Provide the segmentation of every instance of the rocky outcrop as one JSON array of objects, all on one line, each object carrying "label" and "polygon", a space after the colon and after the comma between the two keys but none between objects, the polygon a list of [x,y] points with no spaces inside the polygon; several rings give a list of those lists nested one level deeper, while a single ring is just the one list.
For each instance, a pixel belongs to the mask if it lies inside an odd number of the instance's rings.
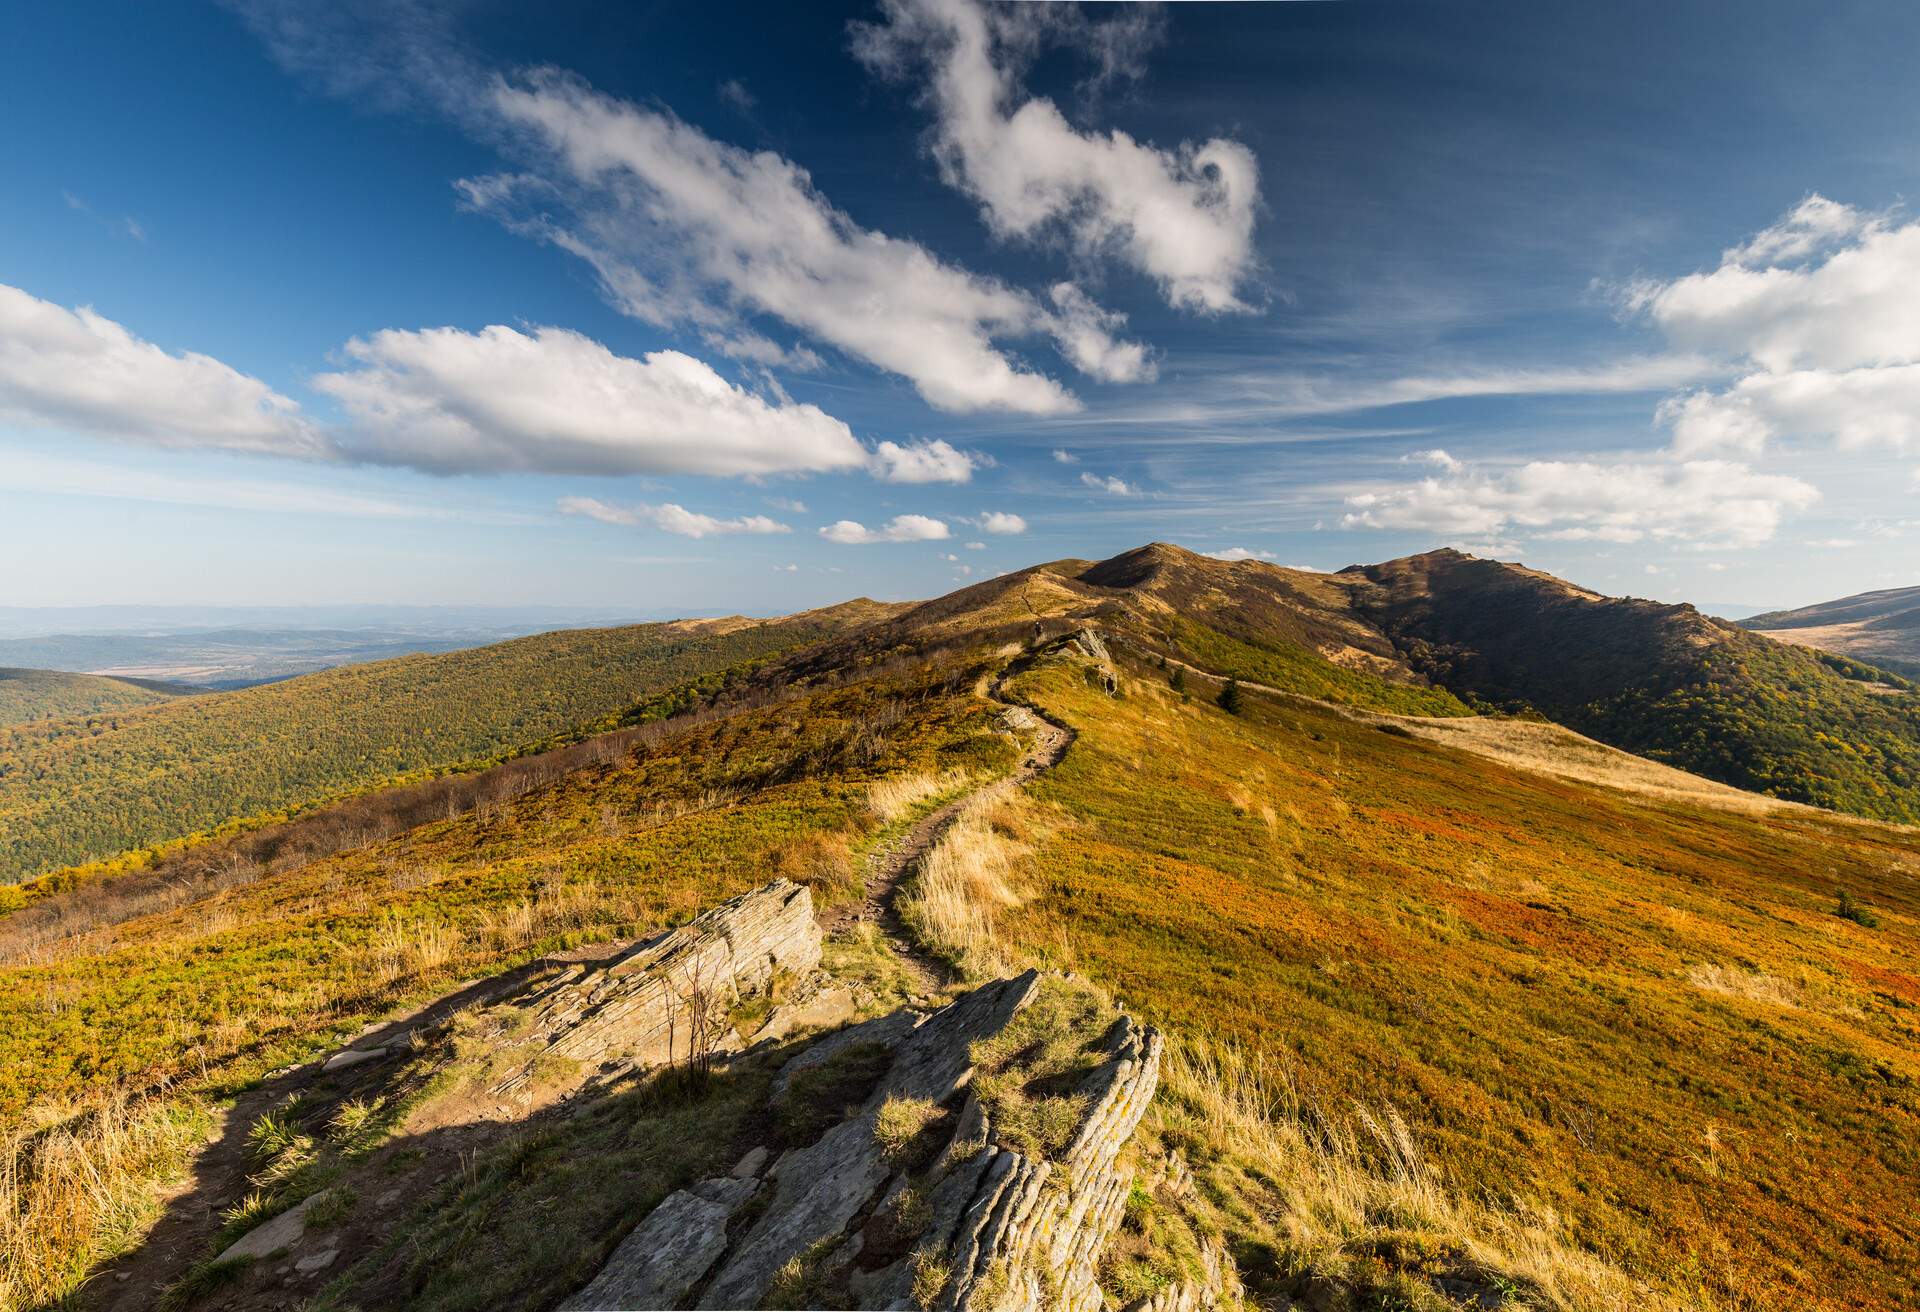
[{"label": "rocky outcrop", "polygon": [[1214,1308],[1238,1306],[1244,1302],[1244,1289],[1237,1270],[1229,1255],[1217,1241],[1209,1241],[1201,1247],[1202,1271],[1198,1278],[1177,1282],[1153,1294],[1128,1303],[1122,1312],[1210,1312]]},{"label": "rocky outcrop", "polygon": [[782,978],[798,980],[811,974],[821,961],[821,935],[813,916],[810,890],[784,879],[731,899],[680,928],[646,939],[602,960],[573,963],[514,1006],[532,1019],[520,1027],[530,1056],[494,1091],[507,1092],[529,1081],[537,1057],[547,1053],[585,1063],[617,1063],[645,1067],[700,1061],[738,1045],[729,1016],[744,1000],[771,992]]},{"label": "rocky outcrop", "polygon": [[731,1177],[706,1181],[668,1196],[617,1248],[599,1275],[576,1295],[560,1304],[560,1312],[589,1312],[596,1308],[676,1308],[726,1248],[728,1218],[761,1187],[758,1179]]},{"label": "rocky outcrop", "polygon": [[1104,1304],[1096,1279],[1100,1257],[1121,1216],[1132,1178],[1127,1146],[1156,1086],[1161,1048],[1159,1036],[1121,1016],[1085,1040],[1097,1061],[1074,1073],[1069,1095],[1080,1116],[1066,1147],[1049,1162],[1003,1144],[976,1084],[976,1055],[1011,1026],[1047,984],[1030,972],[976,989],[930,1015],[900,1011],[822,1038],[788,1060],[771,1084],[776,1111],[853,1058],[879,1052],[883,1068],[855,1109],[806,1143],[787,1143],[779,1156],[752,1152],[727,1176],[703,1181],[666,1199],[630,1233],[595,1280],[565,1305],[571,1309],[603,1306],[716,1308],[821,1305],[982,1312],[1022,1309],[1093,1312]]},{"label": "rocky outcrop", "polygon": [[[1096,1281],[1099,1257],[1121,1218],[1133,1176],[1118,1163],[1156,1089],[1162,1043],[1156,1031],[1137,1029],[1127,1017],[1118,1019],[1109,1038],[1109,1056],[1082,1084],[1090,1109],[1059,1162],[1036,1162],[1004,1149],[996,1150],[986,1173],[997,1182],[976,1199],[963,1223],[953,1266],[954,1280],[943,1308],[991,1310],[1059,1308],[1067,1312],[1095,1312],[1105,1301]],[[977,1229],[965,1222],[979,1216]]]}]

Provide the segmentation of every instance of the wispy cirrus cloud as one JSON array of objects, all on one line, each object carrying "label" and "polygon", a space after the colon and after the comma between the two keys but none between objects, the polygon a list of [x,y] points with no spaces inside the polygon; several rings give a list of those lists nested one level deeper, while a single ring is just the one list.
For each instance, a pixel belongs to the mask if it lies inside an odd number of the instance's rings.
[{"label": "wispy cirrus cloud", "polygon": [[485,67],[461,47],[452,12],[397,0],[378,5],[343,2],[321,14],[293,0],[232,0],[282,65],[344,96],[389,106],[427,105],[510,157],[512,167],[462,180],[460,192],[470,208],[587,261],[615,308],[651,323],[693,329],[731,356],[807,369],[821,366],[812,350],[775,344],[748,321],[770,316],[849,357],[906,378],[931,406],[955,412],[1070,413],[1081,404],[1068,387],[1014,355],[1010,342],[1051,339],[1071,366],[1107,382],[1148,376],[1146,352],[1116,337],[1120,321],[1074,288],[1045,298],[939,257],[919,242],[861,226],[821,191],[803,166],[772,151],[744,149],[717,139],[666,109],[612,97],[555,68],[509,73]]}]

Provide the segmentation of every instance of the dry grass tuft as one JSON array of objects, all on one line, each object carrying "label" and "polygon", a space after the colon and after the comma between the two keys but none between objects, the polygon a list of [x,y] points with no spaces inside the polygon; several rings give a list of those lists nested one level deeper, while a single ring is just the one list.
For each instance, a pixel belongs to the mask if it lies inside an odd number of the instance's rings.
[{"label": "dry grass tuft", "polygon": [[1791,981],[1759,971],[1751,971],[1720,965],[1699,965],[1686,972],[1688,981],[1702,990],[1795,1009],[1804,1005],[1804,995],[1800,986]]},{"label": "dry grass tuft", "polygon": [[892,824],[906,818],[923,804],[936,798],[956,792],[970,783],[970,776],[965,771],[950,770],[942,772],[923,771],[896,775],[875,781],[868,789],[867,805],[870,812],[884,824]]},{"label": "dry grass tuft", "polygon": [[195,1102],[155,1099],[101,1101],[89,1107],[41,1106],[0,1137],[0,1308],[7,1312],[51,1304],[69,1292],[94,1264],[129,1247],[161,1214],[165,1190],[183,1176],[211,1121],[208,1112]]},{"label": "dry grass tuft", "polygon": [[1016,964],[998,927],[999,914],[1019,907],[1024,901],[1018,876],[1019,863],[1030,853],[1031,816],[1028,803],[1018,794],[1000,794],[964,808],[928,856],[918,877],[901,893],[901,915],[920,942],[955,963],[968,976],[985,977],[1009,973]]}]

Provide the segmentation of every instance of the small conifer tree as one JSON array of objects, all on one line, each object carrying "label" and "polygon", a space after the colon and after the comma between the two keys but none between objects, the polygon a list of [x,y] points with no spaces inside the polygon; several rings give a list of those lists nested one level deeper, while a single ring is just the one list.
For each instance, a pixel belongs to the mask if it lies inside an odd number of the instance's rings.
[{"label": "small conifer tree", "polygon": [[1242,713],[1243,699],[1237,680],[1230,678],[1220,694],[1218,701],[1219,706],[1229,714],[1238,715]]}]

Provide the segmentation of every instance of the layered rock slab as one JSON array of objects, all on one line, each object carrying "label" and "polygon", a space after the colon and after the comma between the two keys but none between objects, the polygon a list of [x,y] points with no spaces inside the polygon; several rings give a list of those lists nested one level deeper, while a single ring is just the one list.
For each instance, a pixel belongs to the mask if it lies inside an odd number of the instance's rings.
[{"label": "layered rock slab", "polygon": [[[973,990],[931,1015],[899,1012],[826,1036],[790,1060],[774,1082],[776,1104],[801,1076],[860,1048],[886,1050],[885,1070],[853,1114],[764,1167],[751,1154],[734,1175],[701,1182],[668,1198],[627,1237],[600,1274],[565,1306],[685,1307],[714,1308],[805,1305],[830,1297],[840,1307],[933,1307],[945,1312],[1057,1308],[1067,1312],[1095,1312],[1105,1301],[1096,1280],[1100,1257],[1119,1222],[1133,1177],[1127,1147],[1158,1083],[1160,1036],[1123,1016],[1085,1037],[1094,1061],[1072,1090],[1082,1113],[1066,1147],[1051,1161],[1035,1159],[997,1141],[992,1116],[973,1091],[976,1047],[1001,1035],[1044,986],[1041,976],[1030,972]],[[898,1137],[883,1130],[888,1108],[918,1107],[940,1139],[931,1156],[903,1157]]]}]

